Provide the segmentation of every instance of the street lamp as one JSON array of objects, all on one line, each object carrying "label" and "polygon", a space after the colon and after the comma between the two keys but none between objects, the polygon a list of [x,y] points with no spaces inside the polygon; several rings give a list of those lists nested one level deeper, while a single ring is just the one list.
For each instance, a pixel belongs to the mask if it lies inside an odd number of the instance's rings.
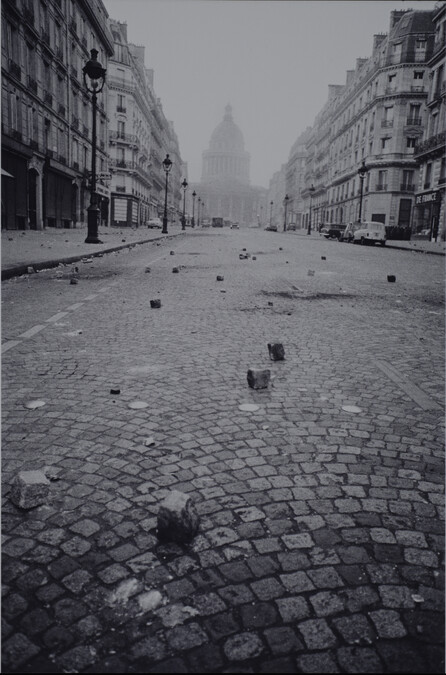
[{"label": "street lamp", "polygon": [[182,226],[182,230],[185,230],[186,225],[185,210],[185,205],[186,191],[188,184],[185,178],[181,184],[181,185],[183,189],[183,207]]},{"label": "street lamp", "polygon": [[195,189],[192,194],[193,202],[192,218],[191,223],[192,228],[196,227],[195,226],[194,215],[195,202],[196,194]]},{"label": "street lamp", "polygon": [[93,111],[92,120],[92,152],[91,173],[90,204],[87,210],[88,214],[87,219],[88,231],[85,243],[102,243],[98,237],[99,210],[96,189],[96,144],[97,146],[96,130],[97,94],[101,92],[105,83],[106,70],[97,60],[98,51],[95,49],[90,49],[91,58],[82,69],[84,82],[87,91],[92,94],[92,107]]},{"label": "street lamp", "polygon": [[270,229],[272,226],[272,213],[273,201],[271,201],[270,204]]},{"label": "street lamp", "polygon": [[311,223],[312,203],[312,198],[315,191],[315,190],[313,183],[309,189],[310,197],[310,201],[309,220],[307,234],[310,235],[311,233]]},{"label": "street lamp", "polygon": [[197,227],[201,226],[200,225],[200,207],[201,199],[199,196],[198,200],[197,215],[198,213],[197,223]]},{"label": "street lamp", "polygon": [[358,221],[361,222],[362,212],[363,189],[364,178],[369,170],[365,163],[365,160],[362,160],[362,164],[360,168],[358,169],[358,173],[360,180],[360,197],[359,212],[359,216]]},{"label": "street lamp", "polygon": [[167,155],[162,163],[166,175],[165,188],[165,199],[163,219],[163,223],[162,234],[168,234],[167,225],[167,205],[168,183],[168,176],[170,171],[172,167],[172,162],[169,157],[169,154],[165,154]]},{"label": "street lamp", "polygon": [[283,231],[286,232],[287,228],[287,207],[289,199],[289,198],[288,194],[286,194],[284,200],[284,222]]}]

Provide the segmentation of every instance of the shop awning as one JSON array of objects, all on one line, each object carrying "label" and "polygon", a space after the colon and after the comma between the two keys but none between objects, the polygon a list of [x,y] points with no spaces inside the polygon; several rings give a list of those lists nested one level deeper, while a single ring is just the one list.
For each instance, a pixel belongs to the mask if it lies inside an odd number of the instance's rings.
[{"label": "shop awning", "polygon": [[1,169],[1,175],[4,176],[14,178],[14,176],[2,168]]}]

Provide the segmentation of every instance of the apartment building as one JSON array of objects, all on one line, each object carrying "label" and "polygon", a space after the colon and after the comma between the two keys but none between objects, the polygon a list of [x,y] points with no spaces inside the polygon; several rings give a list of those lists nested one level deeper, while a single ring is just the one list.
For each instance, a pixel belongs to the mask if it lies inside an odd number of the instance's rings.
[{"label": "apartment building", "polygon": [[303,218],[304,206],[302,197],[302,193],[305,183],[305,171],[307,154],[306,145],[312,128],[308,127],[297,139],[293,145],[290,151],[286,167],[285,186],[285,191],[289,198],[287,213],[287,229],[300,230],[303,226]]},{"label": "apartment building", "polygon": [[423,137],[418,139],[414,152],[414,156],[419,165],[419,175],[416,196],[413,228],[415,232],[424,232],[432,239],[445,239],[445,227],[446,215],[444,193],[446,182],[445,132],[446,126],[446,90],[445,73],[446,51],[446,4],[442,4],[434,13],[432,19],[435,30],[435,37],[432,57],[428,64],[430,70],[428,79],[427,114]]},{"label": "apartment building", "polygon": [[[418,164],[414,154],[416,142],[423,135],[427,106],[429,72],[435,37],[431,11],[391,11],[389,33],[374,35],[371,58],[357,58],[355,69],[347,71],[345,85],[330,85],[328,101],[316,118],[307,146],[307,163],[305,175],[305,187],[302,192],[304,200],[304,222],[308,223],[310,206],[314,214],[313,221],[318,227],[325,223],[347,223],[359,217],[360,201],[362,220],[373,219],[410,233],[416,186],[418,182]],[[361,183],[358,173],[364,162],[366,169],[361,203]]]},{"label": "apartment building", "polygon": [[[91,165],[92,135],[92,106],[90,96],[83,85],[82,68],[89,59],[91,49],[98,49],[98,59],[106,69],[113,50],[112,39],[107,27],[107,12],[101,0],[3,0],[1,8],[2,26],[2,228],[14,230],[39,229],[46,227],[70,228],[86,222],[89,199],[88,183]],[[108,171],[106,85],[98,98],[97,125],[97,169],[101,172]],[[105,194],[101,207],[101,218],[106,224],[108,199]]]},{"label": "apartment building", "polygon": [[154,217],[163,218],[165,190],[165,174],[162,163],[168,153],[172,162],[172,168],[169,175],[168,198],[168,221],[176,220],[179,213],[181,194],[180,188],[182,165],[177,138],[173,126],[165,117],[160,99],[155,96],[153,70],[145,67],[145,48],[128,42],[127,35],[127,24],[110,19],[109,25],[114,45],[114,54],[109,63],[108,84],[109,136],[111,212],[111,225],[137,227]]}]

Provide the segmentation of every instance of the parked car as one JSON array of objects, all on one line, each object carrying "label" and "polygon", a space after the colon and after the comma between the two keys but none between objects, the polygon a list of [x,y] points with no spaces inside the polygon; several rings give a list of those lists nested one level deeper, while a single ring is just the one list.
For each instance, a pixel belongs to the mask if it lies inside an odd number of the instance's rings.
[{"label": "parked car", "polygon": [[148,228],[162,228],[162,222],[160,218],[151,218],[150,220],[149,218],[148,225],[147,223]]},{"label": "parked car", "polygon": [[332,238],[339,240],[341,239],[341,236],[347,226],[344,224],[328,224],[324,226],[320,231],[327,239]]},{"label": "parked car", "polygon": [[224,226],[224,222],[222,217],[213,217],[212,220],[212,227],[222,227]]},{"label": "parked car", "polygon": [[277,232],[277,225],[273,225],[273,224],[271,225],[266,227],[265,229],[266,231],[270,231]]},{"label": "parked car", "polygon": [[353,235],[353,243],[359,243],[363,245],[379,243],[383,247],[386,242],[386,233],[385,226],[382,222],[368,221],[360,223],[360,227],[356,229]]},{"label": "parked car", "polygon": [[349,222],[343,232],[341,234],[339,240],[341,241],[345,241],[349,243],[353,241],[354,232],[362,226],[362,223],[356,222]]}]

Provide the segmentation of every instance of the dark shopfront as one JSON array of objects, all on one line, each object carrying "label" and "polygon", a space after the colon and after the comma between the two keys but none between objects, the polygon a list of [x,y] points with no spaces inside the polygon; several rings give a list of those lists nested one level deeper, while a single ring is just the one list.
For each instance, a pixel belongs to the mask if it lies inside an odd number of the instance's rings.
[{"label": "dark shopfront", "polygon": [[416,196],[415,205],[415,231],[417,234],[422,233],[428,235],[430,239],[437,241],[438,236],[442,235],[439,231],[441,206],[442,198],[442,190],[433,190]]},{"label": "dark shopfront", "polygon": [[28,159],[32,156],[32,152],[28,155],[8,150],[2,147],[2,168],[8,172],[11,176],[2,176],[1,205],[1,228],[11,230],[23,230],[28,229]]}]

